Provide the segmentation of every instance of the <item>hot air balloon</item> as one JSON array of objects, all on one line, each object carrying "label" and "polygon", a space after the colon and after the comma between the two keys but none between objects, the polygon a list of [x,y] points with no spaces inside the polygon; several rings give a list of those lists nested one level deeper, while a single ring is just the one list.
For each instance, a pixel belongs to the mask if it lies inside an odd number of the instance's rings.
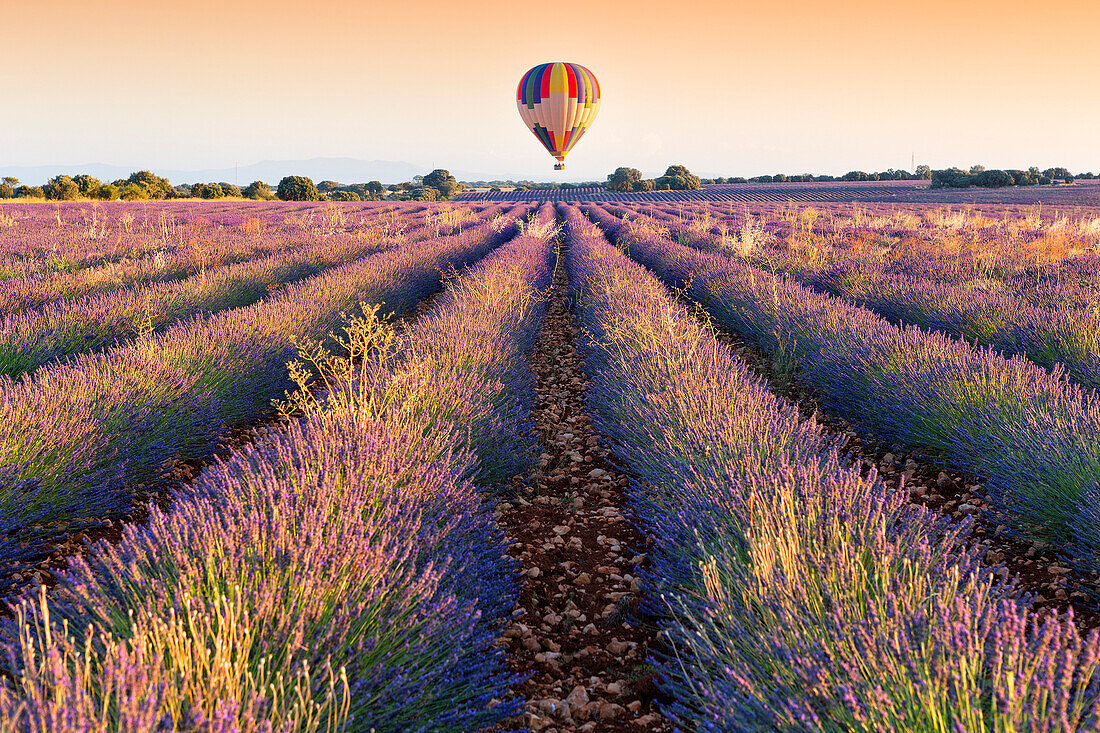
[{"label": "hot air balloon", "polygon": [[554,170],[563,170],[565,157],[595,119],[600,107],[600,86],[593,73],[579,64],[560,62],[538,64],[523,75],[517,89],[517,105],[521,118],[548,151],[559,161]]}]

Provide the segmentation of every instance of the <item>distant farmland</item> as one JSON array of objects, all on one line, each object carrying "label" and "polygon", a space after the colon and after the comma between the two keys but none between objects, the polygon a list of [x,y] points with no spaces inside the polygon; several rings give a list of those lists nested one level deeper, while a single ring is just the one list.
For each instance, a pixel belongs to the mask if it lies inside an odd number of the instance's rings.
[{"label": "distant farmland", "polygon": [[1027,205],[1038,203],[1061,207],[1100,206],[1100,180],[1083,180],[1070,185],[1015,187],[1000,189],[971,188],[930,190],[928,181],[882,181],[860,182],[706,184],[700,190],[627,193],[610,193],[598,188],[466,193],[456,196],[457,201],[558,201],[675,202],[680,201],[717,202],[847,202],[929,204],[1011,204]]}]

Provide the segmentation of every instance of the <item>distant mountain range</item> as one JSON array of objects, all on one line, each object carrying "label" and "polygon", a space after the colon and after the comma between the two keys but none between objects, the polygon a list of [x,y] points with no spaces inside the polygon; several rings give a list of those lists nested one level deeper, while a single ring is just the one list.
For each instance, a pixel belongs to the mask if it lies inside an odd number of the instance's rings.
[{"label": "distant mountain range", "polygon": [[[363,160],[351,158],[315,158],[308,160],[265,161],[233,168],[185,171],[153,168],[153,172],[168,179],[174,185],[199,182],[238,182],[242,186],[258,180],[274,185],[287,175],[301,175],[309,177],[315,181],[331,180],[343,183],[361,183],[376,180],[387,184],[412,180],[413,176],[428,174],[431,169],[401,161]],[[60,174],[72,175],[87,174],[104,181],[111,181],[127,177],[140,168],[91,163],[80,165],[9,166],[0,164],[0,176],[14,176],[27,185],[39,185]],[[489,180],[486,175],[452,170],[452,174],[461,180]]]}]

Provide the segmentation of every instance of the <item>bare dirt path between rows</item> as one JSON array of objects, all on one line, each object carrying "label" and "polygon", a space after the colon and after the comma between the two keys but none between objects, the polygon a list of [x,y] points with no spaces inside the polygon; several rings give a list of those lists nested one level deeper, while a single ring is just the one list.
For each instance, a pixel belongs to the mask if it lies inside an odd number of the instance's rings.
[{"label": "bare dirt path between rows", "polygon": [[532,364],[537,378],[535,421],[543,451],[532,474],[514,477],[511,498],[499,506],[498,517],[512,543],[511,554],[521,562],[523,584],[519,614],[500,642],[508,648],[514,670],[531,675],[515,692],[527,699],[527,711],[520,724],[540,733],[563,731],[669,731],[672,727],[656,710],[654,697],[657,693],[647,655],[657,637],[654,625],[636,616],[643,587],[636,574],[646,563],[647,539],[630,519],[623,491],[629,479],[610,462],[590,424],[585,405],[586,382],[574,341],[578,331],[569,301],[563,258],[559,256],[548,312]]}]

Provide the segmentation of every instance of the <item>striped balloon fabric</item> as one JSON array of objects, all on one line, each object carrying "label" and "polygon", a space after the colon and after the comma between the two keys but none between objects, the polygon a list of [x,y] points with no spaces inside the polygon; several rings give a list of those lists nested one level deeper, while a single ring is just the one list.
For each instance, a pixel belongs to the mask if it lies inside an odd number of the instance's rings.
[{"label": "striped balloon fabric", "polygon": [[554,169],[563,170],[566,155],[589,127],[599,111],[601,95],[599,83],[592,72],[579,64],[560,62],[538,64],[524,74],[517,88],[517,106],[522,119],[548,151],[559,161]]}]

